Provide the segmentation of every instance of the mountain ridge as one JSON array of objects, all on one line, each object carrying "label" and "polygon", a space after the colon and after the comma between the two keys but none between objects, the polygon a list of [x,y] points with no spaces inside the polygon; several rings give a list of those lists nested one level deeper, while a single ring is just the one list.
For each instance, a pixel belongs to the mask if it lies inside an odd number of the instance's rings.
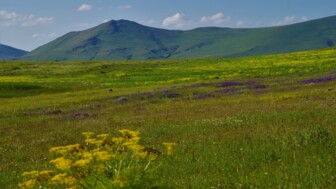
[{"label": "mountain ridge", "polygon": [[6,60],[17,59],[28,53],[29,52],[19,49],[9,46],[2,44],[0,44],[0,60]]},{"label": "mountain ridge", "polygon": [[82,31],[70,32],[34,50],[23,57],[23,59],[52,60],[93,60],[116,59],[155,59],[188,58],[228,57],[283,53],[323,48],[335,45],[336,39],[336,16],[329,17],[283,26],[256,28],[238,28],[202,27],[189,30],[169,30],[158,28],[144,26],[133,21],[123,20],[113,20]]}]

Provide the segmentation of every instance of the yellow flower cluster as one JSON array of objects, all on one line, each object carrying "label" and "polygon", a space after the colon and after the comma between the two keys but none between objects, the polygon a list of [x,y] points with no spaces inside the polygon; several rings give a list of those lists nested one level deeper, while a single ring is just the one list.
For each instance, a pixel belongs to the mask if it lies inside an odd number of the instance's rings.
[{"label": "yellow flower cluster", "polygon": [[[37,171],[25,172],[21,175],[28,179],[18,185],[21,188],[30,188],[38,186],[50,188],[89,188],[101,186],[108,188],[121,188],[133,185],[143,178],[144,173],[148,168],[151,162],[157,159],[161,152],[152,148],[144,146],[140,144],[140,132],[124,129],[119,131],[119,136],[112,137],[108,134],[102,134],[96,135],[92,132],[86,132],[82,133],[85,138],[85,144],[76,144],[64,146],[54,147],[49,151],[59,156],[49,162],[55,167],[55,171]],[[167,154],[171,155],[173,151],[173,147],[176,143],[164,143],[167,149]]]},{"label": "yellow flower cluster", "polygon": [[35,185],[40,182],[44,182],[50,180],[52,177],[53,171],[47,170],[43,170],[45,171],[35,171],[25,172],[21,175],[29,179],[24,182],[19,184],[19,187],[22,188],[31,188]]},{"label": "yellow flower cluster", "polygon": [[167,155],[172,155],[173,153],[173,147],[177,144],[175,143],[164,143],[162,144],[166,147],[167,153]]}]

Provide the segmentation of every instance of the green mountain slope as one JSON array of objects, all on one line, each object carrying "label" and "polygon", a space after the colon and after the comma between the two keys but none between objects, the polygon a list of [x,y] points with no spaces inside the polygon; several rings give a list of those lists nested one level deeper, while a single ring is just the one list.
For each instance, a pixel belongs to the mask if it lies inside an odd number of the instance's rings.
[{"label": "green mountain slope", "polygon": [[166,30],[144,26],[134,22],[125,20],[111,21],[81,32],[71,32],[53,41],[34,50],[22,58],[27,59],[54,60],[61,60],[76,59],[80,60],[113,59],[153,59],[186,58],[223,57],[281,53],[323,48],[333,46],[336,42],[336,16],[309,21],[302,23],[285,26],[262,28],[242,29],[220,28],[213,27],[201,28],[186,31],[174,30]]},{"label": "green mountain slope", "polygon": [[17,59],[26,54],[28,52],[18,49],[8,46],[0,44],[0,60],[4,60]]}]

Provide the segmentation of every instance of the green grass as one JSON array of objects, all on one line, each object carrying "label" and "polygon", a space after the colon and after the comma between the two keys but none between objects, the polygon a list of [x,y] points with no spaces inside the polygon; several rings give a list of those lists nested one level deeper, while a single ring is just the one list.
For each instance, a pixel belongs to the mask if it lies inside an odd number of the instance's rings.
[{"label": "green grass", "polygon": [[[162,142],[177,142],[174,158],[161,160],[158,175],[168,187],[175,188],[336,188],[336,167],[334,162],[336,154],[336,49],[331,49],[288,54],[226,59],[205,59],[132,61],[48,62],[4,61],[0,63],[0,133],[0,188],[16,188],[18,182],[22,181],[21,172],[37,169],[47,169],[49,159],[48,149],[53,146],[72,144],[83,140],[80,133],[84,131],[93,131],[97,133],[113,133],[122,128],[140,131],[145,143],[158,148]],[[316,82],[321,78],[334,78],[321,82]],[[306,81],[314,78],[314,82]]]}]

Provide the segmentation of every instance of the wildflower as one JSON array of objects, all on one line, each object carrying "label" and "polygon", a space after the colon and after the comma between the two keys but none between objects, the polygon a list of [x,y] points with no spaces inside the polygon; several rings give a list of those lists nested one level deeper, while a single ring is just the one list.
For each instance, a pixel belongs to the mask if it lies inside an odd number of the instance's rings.
[{"label": "wildflower", "polygon": [[24,182],[19,184],[18,186],[23,189],[28,189],[33,187],[36,183],[37,182],[36,179],[30,179],[32,180],[28,180]]},{"label": "wildflower", "polygon": [[[139,158],[146,158],[147,157],[147,153],[144,151],[138,151],[134,152],[135,156]],[[152,160],[151,157],[150,160]]]},{"label": "wildflower", "polygon": [[81,159],[76,161],[75,161],[73,165],[73,166],[78,167],[84,167],[90,164],[91,160],[92,159]]},{"label": "wildflower", "polygon": [[148,147],[144,149],[143,152],[145,152],[147,155],[149,160],[153,161],[154,160],[161,154],[161,152],[152,148],[148,148]]},{"label": "wildflower", "polygon": [[92,153],[88,152],[84,152],[82,155],[83,158],[86,159],[90,160],[91,161],[93,157]]},{"label": "wildflower", "polygon": [[55,167],[61,170],[69,170],[71,167],[72,161],[68,159],[63,158],[65,157],[62,157],[49,161],[55,165]]},{"label": "wildflower", "polygon": [[55,175],[52,179],[51,177],[51,182],[54,184],[63,184],[63,182],[67,175],[67,173],[63,173]]},{"label": "wildflower", "polygon": [[77,181],[75,177],[71,176],[68,176],[67,173],[61,173],[56,175],[52,178],[51,179],[51,183],[54,184],[59,184],[72,185]]},{"label": "wildflower", "polygon": [[96,151],[98,152],[94,152],[93,155],[95,156],[96,160],[101,161],[107,161],[111,159],[113,157],[106,151]]},{"label": "wildflower", "polygon": [[72,185],[77,181],[76,178],[72,177],[65,177],[63,181],[64,184],[68,185]]},{"label": "wildflower", "polygon": [[65,188],[67,189],[81,189],[83,187],[77,186],[71,186],[69,187]]},{"label": "wildflower", "polygon": [[[83,183],[95,187],[98,180],[104,185],[103,181],[110,182],[106,185],[121,188],[136,185],[139,181],[138,175],[143,175],[146,170],[152,162],[162,153],[154,149],[139,144],[140,139],[139,132],[124,129],[119,131],[121,136],[115,137],[108,141],[109,134],[105,134],[95,135],[91,132],[84,132],[86,145],[76,144],[51,148],[49,152],[58,153],[60,157],[50,161],[57,169],[55,172],[49,170],[24,172],[22,175],[30,179],[18,185],[22,188],[29,188],[41,186],[52,187],[57,186],[70,189],[77,189],[81,188]],[[167,149],[167,154],[171,155],[173,151],[173,147],[176,143],[164,143]],[[117,168],[113,165],[115,161],[122,162]]]},{"label": "wildflower", "polygon": [[39,175],[39,171],[33,170],[35,171],[26,172],[22,173],[22,176],[33,178],[37,177]]},{"label": "wildflower", "polygon": [[177,143],[164,143],[162,144],[166,147],[167,151],[167,155],[172,155],[173,151],[173,146],[177,145],[175,144]]},{"label": "wildflower", "polygon": [[140,138],[141,137],[134,137],[130,139],[130,142],[137,143],[139,142]]},{"label": "wildflower", "polygon": [[39,182],[48,181],[51,177],[53,172],[48,170],[43,171],[39,172],[39,174],[36,178],[37,181]]},{"label": "wildflower", "polygon": [[96,138],[99,138],[105,140],[106,140],[109,135],[110,134],[101,134],[96,136],[98,137]]},{"label": "wildflower", "polygon": [[145,147],[141,145],[138,144],[128,143],[123,144],[128,147],[127,148],[133,151],[133,152],[142,151],[146,148]]},{"label": "wildflower", "polygon": [[85,136],[85,138],[89,138],[95,133],[91,132],[84,132],[81,134]]},{"label": "wildflower", "polygon": [[128,129],[123,129],[118,131],[125,137],[130,138],[139,137],[137,136],[141,133],[137,131],[126,130]]},{"label": "wildflower", "polygon": [[116,177],[113,181],[112,183],[118,187],[123,188],[125,185],[126,187],[127,181],[125,178],[118,176],[116,176]]},{"label": "wildflower", "polygon": [[42,175],[50,175],[54,172],[49,170],[43,170],[45,171],[40,171],[39,174]]},{"label": "wildflower", "polygon": [[57,147],[53,147],[48,151],[57,153],[59,154],[74,153],[74,152],[78,153],[82,151],[84,147],[79,144],[72,144],[74,145],[62,146]]},{"label": "wildflower", "polygon": [[113,139],[112,137],[112,142],[116,144],[118,144],[122,143],[125,139],[122,137],[114,137]]}]

